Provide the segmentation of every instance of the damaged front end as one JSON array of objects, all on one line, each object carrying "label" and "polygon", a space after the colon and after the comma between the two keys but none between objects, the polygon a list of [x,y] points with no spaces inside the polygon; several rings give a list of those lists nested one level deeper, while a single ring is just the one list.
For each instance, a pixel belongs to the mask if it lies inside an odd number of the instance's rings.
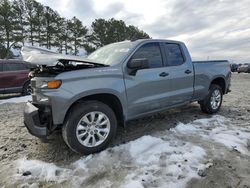
[{"label": "damaged front end", "polygon": [[40,138],[44,138],[48,136],[53,129],[52,130],[53,125],[51,115],[51,109],[48,107],[35,106],[35,105],[29,102],[28,102],[25,107],[24,112],[24,123],[28,130],[31,134]]},{"label": "damaged front end", "polygon": [[41,89],[47,87],[45,83],[48,83],[48,79],[54,80],[53,79],[53,77],[35,77],[31,79],[32,95],[32,101],[27,103],[26,104],[24,111],[24,123],[27,128],[31,134],[40,138],[45,138],[51,134],[57,127],[53,122],[52,111],[52,104],[51,102],[52,98],[47,94],[45,90]]},{"label": "damaged front end", "polygon": [[54,130],[61,127],[61,125],[57,124],[53,121],[53,101],[58,101],[59,93],[64,91],[59,89],[63,83],[63,80],[56,79],[57,75],[64,72],[99,67],[108,66],[98,63],[92,62],[89,60],[81,58],[82,57],[64,55],[55,53],[50,51],[38,48],[32,47],[23,47],[21,52],[24,62],[29,64],[36,65],[36,67],[33,67],[29,75],[31,80],[32,94],[32,101],[27,103],[25,107],[24,114],[24,123],[27,128],[31,134],[40,138],[45,138],[51,134],[52,134]]}]

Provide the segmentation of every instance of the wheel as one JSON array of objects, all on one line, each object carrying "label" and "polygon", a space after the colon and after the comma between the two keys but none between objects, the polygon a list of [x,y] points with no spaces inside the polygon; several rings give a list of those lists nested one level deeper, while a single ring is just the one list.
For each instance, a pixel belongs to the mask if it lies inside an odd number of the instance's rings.
[{"label": "wheel", "polygon": [[31,86],[30,81],[27,81],[24,85],[22,91],[22,95],[31,95],[32,94],[32,90]]},{"label": "wheel", "polygon": [[85,154],[89,154],[101,151],[101,150],[105,149],[114,137],[116,133],[117,125],[117,120],[115,114],[111,108],[107,105],[101,102],[97,101],[85,101],[87,102],[82,102],[75,105],[69,113],[63,126],[62,131],[63,138],[66,144],[74,151],[78,153]]},{"label": "wheel", "polygon": [[221,87],[215,84],[212,84],[210,87],[209,92],[205,99],[199,102],[200,104],[201,110],[205,113],[211,114],[216,113],[220,109],[222,102],[223,98],[223,94],[222,89]]}]

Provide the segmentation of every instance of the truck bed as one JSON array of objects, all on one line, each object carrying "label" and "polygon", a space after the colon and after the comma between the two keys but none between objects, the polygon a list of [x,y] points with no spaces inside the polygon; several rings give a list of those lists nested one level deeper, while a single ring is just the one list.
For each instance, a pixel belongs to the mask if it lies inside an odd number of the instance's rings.
[{"label": "truck bed", "polygon": [[226,88],[228,88],[228,80],[230,79],[231,71],[229,62],[226,60],[212,60],[210,61],[193,61],[194,73],[195,71],[194,88],[195,92],[194,93],[194,98],[204,97],[207,94],[210,83],[210,81],[216,79],[217,77],[221,77],[225,79],[226,81],[225,89]]}]

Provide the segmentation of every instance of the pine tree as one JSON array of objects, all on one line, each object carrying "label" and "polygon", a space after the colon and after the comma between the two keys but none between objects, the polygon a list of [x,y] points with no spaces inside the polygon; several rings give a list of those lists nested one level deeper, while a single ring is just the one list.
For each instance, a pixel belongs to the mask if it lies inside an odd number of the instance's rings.
[{"label": "pine tree", "polygon": [[17,24],[20,29],[21,33],[20,32],[20,36],[22,39],[22,45],[24,45],[24,41],[26,33],[27,21],[26,22],[25,8],[25,4],[23,0],[14,0],[13,3],[13,7],[14,13],[17,19]]},{"label": "pine tree", "polygon": [[83,26],[81,21],[75,17],[74,17],[70,20],[69,24],[70,32],[71,30],[72,40],[73,54],[76,55],[79,53],[79,49],[81,46],[82,48],[85,41],[87,39],[85,38],[88,30],[87,29],[87,28]]},{"label": "pine tree", "polygon": [[45,9],[44,20],[45,18],[45,30],[43,38],[43,42],[42,44],[44,47],[45,45],[47,49],[51,49],[52,46],[56,46],[55,41],[53,38],[55,35],[57,29],[56,28],[56,19],[57,19],[59,15],[54,10],[49,7],[46,6]]},{"label": "pine tree", "polygon": [[126,29],[126,39],[130,40],[145,39],[150,38],[150,36],[148,34],[136,27],[131,25],[129,25]]},{"label": "pine tree", "polygon": [[45,20],[44,17],[44,6],[38,2],[34,1],[35,14],[34,21],[34,30],[36,34],[35,34],[34,38],[37,43],[39,43],[39,46],[41,46],[43,41],[42,40],[42,35],[44,35]]},{"label": "pine tree", "polygon": [[109,26],[109,22],[104,19],[96,19],[94,20],[96,21],[92,22],[91,27],[92,30],[91,35],[88,36],[88,41],[98,48],[109,43],[108,38],[109,30],[108,32]]},{"label": "pine tree", "polygon": [[71,44],[73,39],[72,38],[70,27],[70,20],[66,20],[63,25],[64,30],[62,31],[64,31],[63,36],[64,46],[65,54],[68,54],[70,50],[71,51],[73,50]]},{"label": "pine tree", "polygon": [[85,50],[89,53],[100,47],[111,43],[116,42],[127,40],[133,40],[146,38],[150,38],[148,34],[134,26],[128,25],[130,26],[126,26],[125,22],[121,20],[116,20],[113,18],[109,20],[101,19],[96,19],[93,23],[92,21],[91,30],[91,34],[87,36],[87,43],[85,43]]},{"label": "pine tree", "polygon": [[116,20],[113,18],[108,21],[109,25],[107,26],[109,26],[108,31],[109,35],[108,36],[108,43],[119,42],[119,41],[123,41],[127,39],[126,36],[126,31],[127,27],[124,21],[120,20]]},{"label": "pine tree", "polygon": [[71,21],[64,18],[60,18],[59,23],[58,21],[58,25],[59,31],[58,40],[60,44],[58,49],[59,53],[60,51],[63,52],[64,50],[65,54],[69,54],[69,52],[73,50],[72,46],[73,42],[73,35],[70,28],[72,24],[71,25]]},{"label": "pine tree", "polygon": [[34,6],[34,2],[36,1],[33,0],[24,0],[25,4],[26,16],[28,24],[28,39],[32,46],[34,46],[34,40],[35,36],[34,38],[35,32],[35,18],[36,14]]},{"label": "pine tree", "polygon": [[65,27],[66,20],[64,18],[58,17],[56,21],[56,28],[57,28],[55,36],[55,40],[54,44],[57,48],[58,52],[61,53],[63,52],[64,44],[64,37],[66,28]]},{"label": "pine tree", "polygon": [[3,0],[0,4],[0,33],[1,37],[0,41],[2,45],[1,46],[2,55],[1,56],[5,58],[9,58],[11,54],[11,50],[12,46],[14,48],[19,47],[17,43],[23,40],[23,36],[21,36],[20,30],[20,26],[18,23],[18,19],[11,4],[8,0]]}]

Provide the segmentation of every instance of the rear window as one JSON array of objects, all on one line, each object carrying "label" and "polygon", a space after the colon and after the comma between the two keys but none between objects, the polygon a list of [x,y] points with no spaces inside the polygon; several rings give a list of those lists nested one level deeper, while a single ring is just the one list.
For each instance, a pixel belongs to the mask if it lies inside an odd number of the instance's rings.
[{"label": "rear window", "polygon": [[168,65],[171,66],[176,66],[180,65],[184,63],[184,59],[179,45],[177,44],[166,43],[165,46],[165,52],[167,57]]},{"label": "rear window", "polygon": [[4,63],[3,66],[3,71],[14,71],[27,70],[28,69],[24,64],[20,63]]}]

